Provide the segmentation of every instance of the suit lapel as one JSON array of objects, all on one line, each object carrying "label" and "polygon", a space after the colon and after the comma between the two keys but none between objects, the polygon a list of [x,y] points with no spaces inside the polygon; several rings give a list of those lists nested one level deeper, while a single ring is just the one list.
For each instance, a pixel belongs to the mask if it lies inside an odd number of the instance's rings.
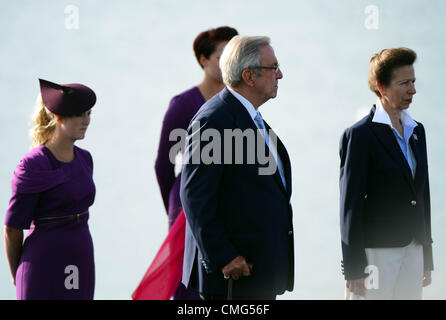
[{"label": "suit lapel", "polygon": [[403,171],[404,176],[405,176],[407,181],[412,188],[415,193],[414,180],[412,176],[411,170],[404,156],[392,130],[388,125],[379,123],[372,122],[373,117],[375,109],[373,108],[368,120],[369,125],[375,135],[386,151],[397,164],[398,168]]},{"label": "suit lapel", "polygon": [[419,133],[419,129],[418,131],[419,126],[418,126],[414,128],[414,131],[412,135],[409,140],[409,143],[413,152],[413,155],[416,161],[415,184],[424,174],[425,176],[426,172],[427,163],[425,163],[425,158],[423,155],[422,144],[423,146],[423,141],[421,141],[421,136]]},{"label": "suit lapel", "polygon": [[[219,93],[221,98],[225,101],[228,107],[231,108],[232,112],[235,118],[236,127],[243,131],[247,129],[253,129],[256,133],[258,128],[251,117],[249,113],[239,100],[233,96],[227,88],[225,88]],[[283,144],[277,136],[277,151],[282,161],[284,168],[285,173],[285,178],[287,186],[286,191],[278,171],[277,169],[273,176],[273,177],[276,182],[284,193],[290,197],[291,193],[291,169],[289,157],[287,152]],[[272,129],[264,120],[265,127],[268,131]],[[265,142],[265,150],[269,150]]]},{"label": "suit lapel", "polygon": [[[285,147],[280,139],[276,134],[277,140],[277,145],[276,147],[278,155],[282,162],[284,173],[286,184],[286,190],[284,185],[280,176],[279,170],[277,169],[274,175],[276,181],[289,198],[291,195],[291,168],[289,156]],[[265,126],[268,132],[274,131],[264,119]]]}]

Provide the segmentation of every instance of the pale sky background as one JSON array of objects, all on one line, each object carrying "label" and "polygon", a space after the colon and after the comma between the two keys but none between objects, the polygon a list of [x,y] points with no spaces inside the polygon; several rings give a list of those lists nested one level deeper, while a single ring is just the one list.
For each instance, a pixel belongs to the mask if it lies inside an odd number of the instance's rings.
[{"label": "pale sky background", "polygon": [[[279,82],[278,97],[261,106],[261,113],[286,145],[292,161],[296,275],[294,292],[283,294],[279,299],[344,299],[344,281],[340,271],[339,194],[339,139],[343,130],[369,111],[376,98],[367,85],[369,56],[383,48],[406,46],[415,50],[419,56],[415,65],[417,94],[409,112],[426,127],[431,189],[434,261],[433,284],[423,292],[426,299],[446,299],[446,222],[444,201],[446,174],[442,168],[446,161],[443,120],[446,115],[443,98],[446,44],[445,0],[391,0],[305,0],[275,1],[253,0],[174,1],[170,0],[91,0],[85,1],[27,0],[1,1],[0,6],[0,155],[0,218],[3,223],[9,200],[12,174],[21,157],[29,150],[30,117],[39,88],[38,77],[61,83],[83,83],[94,89],[98,98],[86,138],[77,145],[92,152],[95,164],[96,201],[90,210],[90,228],[95,246],[96,280],[95,299],[129,299],[155,255],[167,233],[167,219],[156,180],[154,166],[162,120],[170,99],[175,95],[199,83],[203,76],[193,54],[192,43],[198,32],[225,24],[234,27],[242,34],[269,36],[285,77]],[[3,249],[0,254],[0,299],[16,299]],[[65,8],[75,5],[79,14],[79,29],[67,29]],[[378,10],[378,21],[365,9],[370,5]],[[0,233],[3,243],[3,227]]]}]

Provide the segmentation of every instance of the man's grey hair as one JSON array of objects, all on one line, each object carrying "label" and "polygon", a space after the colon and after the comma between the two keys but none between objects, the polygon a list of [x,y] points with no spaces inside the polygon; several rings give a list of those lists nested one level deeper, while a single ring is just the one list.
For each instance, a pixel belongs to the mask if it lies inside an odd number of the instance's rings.
[{"label": "man's grey hair", "polygon": [[[253,68],[261,65],[262,56],[259,48],[263,46],[270,45],[270,38],[265,36],[242,36],[238,35],[231,39],[226,46],[220,58],[219,64],[222,74],[223,81],[225,85],[234,88],[238,86],[242,83],[242,74],[243,70]],[[256,73],[257,77],[261,75],[260,70],[256,69],[251,69]]]}]

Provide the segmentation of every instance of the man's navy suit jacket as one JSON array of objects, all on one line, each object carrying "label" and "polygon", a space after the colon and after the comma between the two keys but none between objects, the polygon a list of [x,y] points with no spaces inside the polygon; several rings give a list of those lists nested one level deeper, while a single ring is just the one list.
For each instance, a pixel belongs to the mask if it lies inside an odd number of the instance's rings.
[{"label": "man's navy suit jacket", "polygon": [[[294,261],[292,211],[290,203],[291,189],[291,169],[289,157],[283,144],[277,138],[277,148],[283,164],[287,188],[283,185],[278,170],[272,175],[260,175],[258,170],[261,166],[256,159],[253,164],[247,164],[247,143],[243,144],[243,164],[235,164],[234,146],[232,150],[232,164],[216,164],[185,164],[182,173],[180,195],[187,221],[185,250],[183,270],[183,284],[193,287],[206,294],[226,295],[227,282],[223,277],[221,269],[238,256],[243,256],[253,267],[252,276],[244,277],[234,282],[233,295],[245,297],[282,294],[286,290],[292,291],[294,279]],[[225,144],[224,129],[258,130],[245,107],[226,88],[203,105],[192,120],[188,130],[188,136],[186,144],[186,161],[192,162],[193,152],[204,149],[209,142],[194,139],[199,133],[203,134],[206,129],[216,129],[221,135],[221,156]],[[200,132],[193,130],[193,122],[200,122]]]},{"label": "man's navy suit jacket", "polygon": [[409,141],[416,163],[415,180],[391,128],[387,125],[372,122],[376,108],[374,105],[370,114],[345,131],[340,139],[340,216],[344,274],[345,279],[356,279],[368,276],[364,272],[367,262],[364,248],[386,248],[407,246],[413,239],[423,245],[425,271],[433,270],[429,183],[425,131],[423,125],[418,122]]}]

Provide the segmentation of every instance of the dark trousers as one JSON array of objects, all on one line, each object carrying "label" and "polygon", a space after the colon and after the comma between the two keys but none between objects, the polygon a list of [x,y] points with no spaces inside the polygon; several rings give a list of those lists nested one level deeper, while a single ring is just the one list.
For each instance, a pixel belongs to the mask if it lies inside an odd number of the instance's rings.
[{"label": "dark trousers", "polygon": [[191,288],[187,288],[181,283],[180,283],[174,294],[173,299],[174,300],[200,300],[201,298],[197,290]]}]

